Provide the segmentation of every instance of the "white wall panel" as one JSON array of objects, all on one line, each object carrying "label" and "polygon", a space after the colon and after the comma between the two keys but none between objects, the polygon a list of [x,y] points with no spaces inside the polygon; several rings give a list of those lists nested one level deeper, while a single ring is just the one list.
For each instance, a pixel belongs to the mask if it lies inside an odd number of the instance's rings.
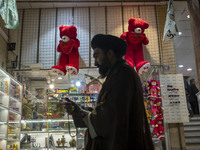
[{"label": "white wall panel", "polygon": [[25,10],[24,18],[22,43],[22,47],[21,64],[21,69],[29,69],[29,65],[33,63],[36,63],[37,59],[37,46],[38,32],[39,14],[39,9],[33,9],[29,10]]},{"label": "white wall panel", "polygon": [[123,13],[124,23],[123,21],[124,25],[124,32],[127,32],[128,30],[128,22],[129,18],[133,17],[134,18],[139,18],[139,13],[138,15],[139,7],[137,6],[124,6],[123,9]]},{"label": "white wall panel", "polygon": [[[72,8],[61,8],[63,9],[58,9],[57,16],[57,25],[56,29],[57,28],[56,43],[56,49],[58,45],[61,38],[60,39],[60,35],[59,26],[62,25],[68,26],[73,24],[72,20],[73,22],[72,12]],[[58,61],[59,55],[60,53],[56,51],[56,62]]]},{"label": "white wall panel", "polygon": [[121,37],[119,36],[123,33],[122,26],[122,11],[121,7],[107,7],[107,30],[108,34],[114,35],[118,37]]},{"label": "white wall panel", "polygon": [[152,65],[159,65],[160,63],[159,51],[158,34],[156,19],[155,7],[153,6],[140,6],[140,18],[149,23],[149,28],[145,30],[145,33],[147,37],[149,40],[149,44],[147,46],[143,46],[144,56],[146,60],[150,61]]},{"label": "white wall panel", "polygon": [[79,63],[79,67],[88,67],[89,65],[89,41],[90,43],[89,38],[89,8],[75,8],[74,11],[74,24],[77,28],[77,37],[80,41],[79,53],[80,55]]},{"label": "white wall panel", "polygon": [[55,27],[56,13],[56,9],[42,9],[41,12],[40,30],[39,47],[39,63],[43,64],[42,65],[42,69],[50,69],[53,65],[54,67],[54,63],[55,47]]},{"label": "white wall panel", "polygon": [[[90,13],[91,15],[90,14],[91,19],[90,17],[91,23],[91,39],[92,39],[94,35],[99,34],[105,34],[106,32],[105,17],[105,7],[94,7],[90,9]],[[95,66],[94,65],[93,51],[91,48],[91,66]]]}]

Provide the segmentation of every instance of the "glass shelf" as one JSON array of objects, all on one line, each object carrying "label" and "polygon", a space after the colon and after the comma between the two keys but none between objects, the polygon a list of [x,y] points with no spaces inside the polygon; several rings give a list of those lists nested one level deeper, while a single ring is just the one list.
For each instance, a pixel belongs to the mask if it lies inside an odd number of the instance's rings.
[{"label": "glass shelf", "polygon": [[11,125],[10,122],[8,126],[11,128],[20,128],[20,126]]},{"label": "glass shelf", "polygon": [[19,141],[21,139],[9,139],[9,138],[6,140],[11,141]]},{"label": "glass shelf", "polygon": [[37,150],[47,149],[49,148],[46,148],[40,147],[38,148],[23,148],[20,150],[31,150],[29,149],[33,150]]},{"label": "glass shelf", "polygon": [[36,123],[49,122],[64,122],[68,121],[72,122],[74,120],[72,119],[67,120],[69,119],[36,119],[34,120],[21,120],[21,123]]},{"label": "glass shelf", "polygon": [[7,94],[2,91],[0,91],[0,96],[9,96]]},{"label": "glass shelf", "polygon": [[0,109],[3,108],[7,110],[8,108],[5,106],[1,104],[0,105]]},{"label": "glass shelf", "polygon": [[[69,130],[60,130],[54,131],[56,130],[53,130],[49,131],[21,131],[21,134],[35,134],[48,133],[69,133]],[[71,129],[70,132],[76,132],[76,129]]]},{"label": "glass shelf", "polygon": [[8,108],[3,105],[0,104],[0,111],[3,110],[7,110]]},{"label": "glass shelf", "polygon": [[5,137],[1,137],[0,135],[0,141],[5,140],[6,142],[7,138]]},{"label": "glass shelf", "polygon": [[13,97],[10,96],[10,99],[16,101],[16,102],[20,102],[19,99],[17,99]]}]

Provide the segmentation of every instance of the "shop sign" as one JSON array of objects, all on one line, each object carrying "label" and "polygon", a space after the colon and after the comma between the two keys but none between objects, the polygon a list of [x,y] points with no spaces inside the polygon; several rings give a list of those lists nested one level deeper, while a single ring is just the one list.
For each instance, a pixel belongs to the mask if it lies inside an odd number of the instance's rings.
[{"label": "shop sign", "polygon": [[163,70],[166,71],[170,70],[170,67],[168,66],[163,66]]},{"label": "shop sign", "polygon": [[56,93],[68,94],[69,93],[69,89],[58,89],[57,88]]}]

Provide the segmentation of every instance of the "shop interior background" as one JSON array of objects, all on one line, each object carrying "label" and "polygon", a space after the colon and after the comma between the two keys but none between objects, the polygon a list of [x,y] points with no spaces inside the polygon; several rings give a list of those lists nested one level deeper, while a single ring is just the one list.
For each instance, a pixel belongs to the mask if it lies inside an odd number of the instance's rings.
[{"label": "shop interior background", "polygon": [[[197,78],[193,46],[190,27],[189,14],[186,2],[174,2],[175,18],[180,34],[174,41],[162,42],[163,30],[166,17],[167,2],[153,3],[148,2],[146,3],[123,3],[119,2],[113,3],[62,3],[51,2],[47,3],[27,2],[17,2],[20,22],[20,27],[16,30],[8,30],[3,27],[4,23],[1,19],[0,23],[2,28],[9,38],[9,43],[16,43],[15,51],[6,51],[6,42],[1,36],[1,65],[11,71],[15,70],[20,71],[30,70],[30,64],[38,63],[42,64],[42,70],[49,70],[51,66],[55,65],[59,55],[56,50],[56,48],[60,39],[59,34],[59,25],[69,25],[74,24],[78,30],[78,38],[81,42],[81,45],[79,49],[80,57],[80,68],[94,68],[93,50],[91,48],[90,41],[93,36],[98,33],[109,34],[119,36],[124,32],[128,30],[128,19],[131,17],[139,17],[149,22],[150,26],[145,32],[150,41],[148,45],[144,49],[145,59],[149,61],[154,65],[158,65],[169,66],[170,69],[165,71],[167,73],[183,73],[184,76],[188,76],[191,78]],[[13,62],[17,62],[16,68],[12,68]],[[187,71],[188,67],[193,69],[191,71]],[[180,65],[184,65],[181,69]],[[6,63],[6,58],[8,59]]]}]

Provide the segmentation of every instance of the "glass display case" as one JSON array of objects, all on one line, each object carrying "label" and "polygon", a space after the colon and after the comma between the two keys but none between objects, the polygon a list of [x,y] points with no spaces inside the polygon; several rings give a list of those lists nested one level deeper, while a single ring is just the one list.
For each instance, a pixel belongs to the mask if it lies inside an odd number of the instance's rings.
[{"label": "glass display case", "polygon": [[[64,149],[75,150],[76,148],[76,140],[74,140],[76,137],[77,133],[74,123],[72,119],[38,119],[36,120],[22,120],[21,123],[21,149]],[[75,145],[73,145],[73,140],[75,143]]]},{"label": "glass display case", "polygon": [[0,67],[0,149],[1,149],[5,150],[9,148],[10,149],[18,148],[20,145],[20,135],[21,113],[21,109],[22,89],[22,85],[4,70]]}]

